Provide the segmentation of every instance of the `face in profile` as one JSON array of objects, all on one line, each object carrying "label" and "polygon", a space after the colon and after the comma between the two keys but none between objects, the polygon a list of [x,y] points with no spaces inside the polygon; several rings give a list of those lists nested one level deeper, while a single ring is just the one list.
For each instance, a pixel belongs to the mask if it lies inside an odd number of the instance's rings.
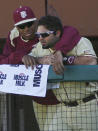
[{"label": "face in profile", "polygon": [[28,22],[23,24],[18,25],[17,28],[21,37],[25,40],[30,40],[34,38],[36,30],[36,26],[37,24],[36,23],[38,22],[34,21],[30,21],[32,22]]},{"label": "face in profile", "polygon": [[57,32],[50,30],[49,30],[43,25],[39,25],[37,31],[36,35],[38,36],[40,42],[41,42],[43,49],[53,48],[56,43],[60,38],[58,34],[57,33]]}]

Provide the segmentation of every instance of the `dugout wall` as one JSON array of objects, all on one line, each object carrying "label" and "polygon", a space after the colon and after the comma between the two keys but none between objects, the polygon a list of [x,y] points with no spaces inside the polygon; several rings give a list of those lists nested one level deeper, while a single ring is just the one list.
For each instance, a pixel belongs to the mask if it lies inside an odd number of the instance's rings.
[{"label": "dugout wall", "polygon": [[76,1],[68,0],[32,0],[29,1],[25,0],[18,0],[12,1],[14,0],[9,0],[7,4],[5,4],[6,2],[5,0],[1,0],[0,3],[0,38],[6,38],[8,33],[13,27],[13,17],[12,15],[14,10],[21,5],[22,6],[30,6],[33,10],[35,13],[37,18],[40,18],[41,16],[46,14],[47,9],[46,8],[50,5],[54,7],[56,9],[57,13],[62,20],[64,25],[69,25],[73,26],[77,28],[81,34],[81,35],[92,36],[98,36],[98,14],[97,16],[98,8],[98,0],[84,0],[74,0]]}]

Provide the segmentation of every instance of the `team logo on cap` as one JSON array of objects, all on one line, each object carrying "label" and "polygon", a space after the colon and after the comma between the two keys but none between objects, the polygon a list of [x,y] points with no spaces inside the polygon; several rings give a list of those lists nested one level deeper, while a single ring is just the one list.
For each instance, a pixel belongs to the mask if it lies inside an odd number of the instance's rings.
[{"label": "team logo on cap", "polygon": [[21,11],[23,12],[20,12],[22,18],[26,18],[27,14],[26,11]]}]

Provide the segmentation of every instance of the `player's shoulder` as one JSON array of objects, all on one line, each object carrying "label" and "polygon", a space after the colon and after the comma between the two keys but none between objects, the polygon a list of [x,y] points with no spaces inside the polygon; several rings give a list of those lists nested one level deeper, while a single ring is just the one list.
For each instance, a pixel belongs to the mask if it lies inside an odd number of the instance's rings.
[{"label": "player's shoulder", "polygon": [[9,36],[11,43],[12,46],[16,46],[15,45],[13,41],[15,38],[19,37],[19,32],[17,28],[15,27],[10,31]]},{"label": "player's shoulder", "polygon": [[81,38],[77,45],[89,45],[87,46],[92,45],[91,41],[87,38],[85,37],[81,37]]}]

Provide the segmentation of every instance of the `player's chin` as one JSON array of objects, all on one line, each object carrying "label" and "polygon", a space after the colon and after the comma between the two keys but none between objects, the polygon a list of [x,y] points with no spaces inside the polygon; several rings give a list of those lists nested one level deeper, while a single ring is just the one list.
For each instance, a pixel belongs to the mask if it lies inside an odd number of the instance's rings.
[{"label": "player's chin", "polygon": [[49,49],[48,45],[42,45],[42,48],[45,49]]},{"label": "player's chin", "polygon": [[40,41],[42,45],[42,47],[46,46],[46,44],[47,43],[43,42]]},{"label": "player's chin", "polygon": [[29,40],[33,39],[33,36],[31,35],[27,36],[24,36],[25,40]]}]

